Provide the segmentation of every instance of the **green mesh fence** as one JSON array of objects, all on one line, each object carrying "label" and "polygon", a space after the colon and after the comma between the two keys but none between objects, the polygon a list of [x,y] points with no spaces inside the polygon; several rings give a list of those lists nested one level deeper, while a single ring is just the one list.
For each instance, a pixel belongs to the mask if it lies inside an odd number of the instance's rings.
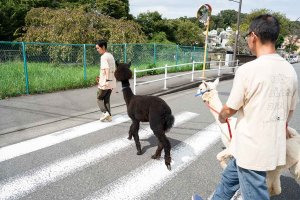
[{"label": "green mesh fence", "polygon": [[[0,98],[29,94],[51,92],[59,90],[64,90],[74,88],[88,87],[96,84],[95,79],[99,72],[100,57],[93,44],[63,44],[28,42],[0,42]],[[121,62],[127,62],[131,61],[133,67],[140,68],[147,68],[155,66],[173,65],[177,64],[190,63],[193,61],[203,61],[203,48],[189,47],[175,45],[155,44],[113,44],[108,46],[108,50],[114,55],[115,59]]]}]

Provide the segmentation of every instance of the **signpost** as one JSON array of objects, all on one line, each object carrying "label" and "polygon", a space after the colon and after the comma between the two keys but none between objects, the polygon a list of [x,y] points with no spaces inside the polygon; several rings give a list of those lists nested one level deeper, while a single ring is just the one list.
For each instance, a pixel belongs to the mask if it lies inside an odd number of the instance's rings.
[{"label": "signpost", "polygon": [[202,76],[203,80],[205,78],[205,74],[206,58],[207,51],[208,35],[209,26],[211,15],[212,8],[211,7],[209,4],[204,4],[198,9],[197,13],[197,17],[200,23],[203,23],[206,28],[205,39],[204,57],[203,65]]}]

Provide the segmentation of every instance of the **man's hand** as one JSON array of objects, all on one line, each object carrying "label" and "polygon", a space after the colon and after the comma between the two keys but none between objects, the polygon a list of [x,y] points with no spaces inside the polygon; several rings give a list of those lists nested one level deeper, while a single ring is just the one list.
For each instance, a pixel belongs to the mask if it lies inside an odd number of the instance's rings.
[{"label": "man's hand", "polygon": [[234,114],[238,111],[230,108],[226,105],[224,105],[220,113],[219,112],[219,116],[218,118],[221,123],[226,123],[226,120],[230,117],[234,115]]}]

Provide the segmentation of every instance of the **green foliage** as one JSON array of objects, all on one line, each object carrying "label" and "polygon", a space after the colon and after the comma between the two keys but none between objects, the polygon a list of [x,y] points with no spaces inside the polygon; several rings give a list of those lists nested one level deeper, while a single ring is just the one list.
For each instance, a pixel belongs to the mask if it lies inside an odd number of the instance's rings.
[{"label": "green foliage", "polygon": [[202,30],[194,23],[186,19],[183,19],[179,20],[175,20],[176,26],[175,36],[177,44],[184,45],[191,45],[200,44],[200,46],[204,44],[204,35],[202,34]]},{"label": "green foliage", "polygon": [[[98,14],[94,12],[86,12],[84,7],[78,8],[52,9],[46,8],[34,8],[29,11],[26,17],[26,33],[19,39],[20,41],[35,42],[64,43],[74,44],[78,43],[83,44],[93,44],[100,39],[106,39],[110,44],[117,43],[141,43],[145,41],[145,37],[139,25],[133,21],[120,19],[116,19],[106,16]],[[50,57],[53,62],[58,62],[62,61],[67,62],[77,56],[76,61],[80,61],[82,58],[82,52],[75,55],[73,46],[50,46],[45,50],[49,52]],[[32,46],[28,46],[28,51],[37,53],[41,52],[41,47]]]},{"label": "green foliage", "polygon": [[160,32],[159,28],[160,28],[161,23],[159,22],[163,19],[162,18],[161,14],[156,11],[154,12],[149,12],[149,11],[145,13],[140,13],[137,17],[136,21],[140,24],[144,33],[145,33],[148,38],[148,39],[152,39],[153,36],[155,32]]},{"label": "green foliage", "polygon": [[53,7],[57,6],[56,2],[54,1],[42,0],[30,0],[26,1],[20,0],[8,0],[4,1],[0,1],[0,40],[9,41],[14,40],[17,36],[18,38],[18,33],[20,28],[25,25],[24,20],[27,12],[33,7]]},{"label": "green foliage", "polygon": [[204,44],[204,38],[201,33],[203,32],[199,27],[198,22],[193,18],[182,17],[178,19],[166,20],[168,19],[162,19],[162,15],[156,11],[155,12],[151,12],[147,11],[149,12],[139,14],[136,20],[141,26],[143,31],[146,35],[150,42],[155,42],[159,41],[161,43],[174,43],[182,45],[187,45]]},{"label": "green foliage", "polygon": [[123,18],[127,18],[129,15],[129,4],[128,0],[96,0],[97,11],[98,10],[99,10],[101,14],[105,15],[110,16],[117,19]]},{"label": "green foliage", "polygon": [[5,0],[0,2],[0,40],[5,41],[10,41],[14,40],[24,33],[23,27],[25,26],[25,17],[28,11],[29,11],[33,8],[47,7],[48,8],[74,8],[83,7],[87,11],[92,11],[97,10],[97,5],[102,7],[99,7],[99,11],[103,14],[111,16],[111,17],[132,19],[133,18],[129,13],[129,0],[66,0],[53,1],[45,0]]},{"label": "green foliage", "polygon": [[168,40],[167,37],[166,33],[164,32],[157,32],[159,33],[154,33],[153,37],[152,38],[149,42],[152,43],[167,44],[174,44]]},{"label": "green foliage", "polygon": [[298,46],[297,46],[294,44],[288,44],[287,46],[286,44],[285,50],[289,53],[293,53],[293,52],[298,50]]},{"label": "green foliage", "polygon": [[[28,70],[29,88],[30,94],[50,92],[75,88],[80,88],[95,85],[95,78],[99,73],[99,66],[90,66],[88,69],[88,74],[86,82],[83,79],[83,71],[82,67],[74,66],[70,66],[58,67],[55,65],[50,65],[46,63],[28,63]],[[24,71],[22,62],[12,62],[10,63],[0,63],[0,72],[1,76],[0,83],[0,99],[13,96],[18,96],[26,93]]]},{"label": "green foliage", "polygon": [[96,40],[101,39],[107,39],[111,43],[136,43],[144,41],[144,36],[138,24],[132,21],[119,20],[102,15],[99,15],[95,12],[87,12],[82,7],[78,8],[53,9],[45,8],[35,8],[29,11],[26,17],[26,34],[18,40],[29,41],[65,43],[95,43]]},{"label": "green foliage", "polygon": [[284,39],[284,38],[282,34],[279,34],[278,39],[277,39],[275,47],[277,48],[281,47],[282,43],[283,45]]},{"label": "green foliage", "polygon": [[212,23],[211,28],[214,29],[219,28],[223,28],[225,29],[230,26],[230,27],[237,22],[237,11],[233,10],[224,10],[217,14],[217,16],[212,16]]}]

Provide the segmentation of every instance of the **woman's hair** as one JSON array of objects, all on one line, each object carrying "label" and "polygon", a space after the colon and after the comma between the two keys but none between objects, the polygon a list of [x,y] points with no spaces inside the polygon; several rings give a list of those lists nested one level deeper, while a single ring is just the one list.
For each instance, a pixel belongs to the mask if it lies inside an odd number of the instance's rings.
[{"label": "woman's hair", "polygon": [[98,40],[96,44],[100,47],[103,48],[104,45],[105,49],[107,49],[107,41],[105,40]]}]

